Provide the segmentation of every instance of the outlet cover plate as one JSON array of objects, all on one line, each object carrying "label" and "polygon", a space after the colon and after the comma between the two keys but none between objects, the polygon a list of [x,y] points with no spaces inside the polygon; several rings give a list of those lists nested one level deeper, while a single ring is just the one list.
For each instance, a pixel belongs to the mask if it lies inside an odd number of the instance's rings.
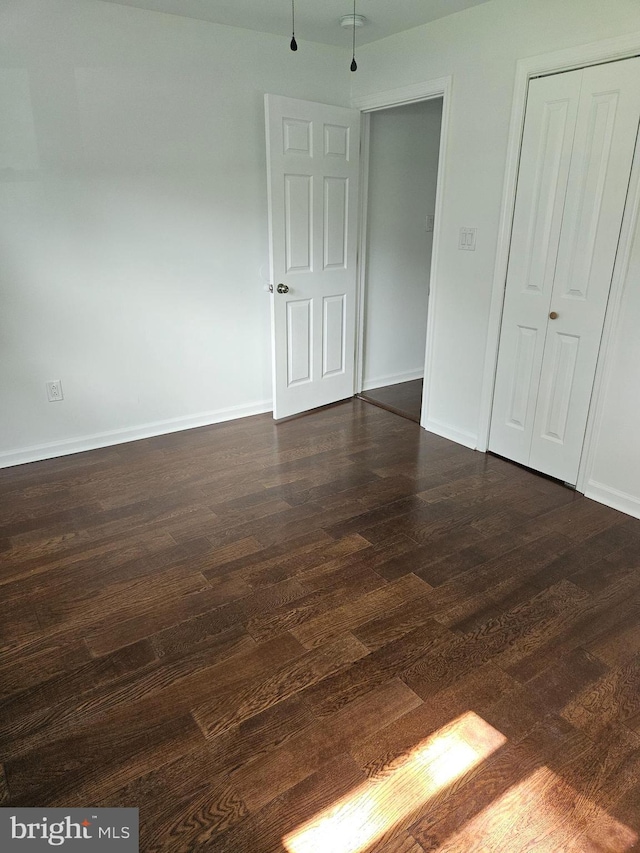
[{"label": "outlet cover plate", "polygon": [[59,401],[63,400],[63,392],[62,387],[61,380],[52,380],[46,382],[47,396],[49,401],[52,402]]}]

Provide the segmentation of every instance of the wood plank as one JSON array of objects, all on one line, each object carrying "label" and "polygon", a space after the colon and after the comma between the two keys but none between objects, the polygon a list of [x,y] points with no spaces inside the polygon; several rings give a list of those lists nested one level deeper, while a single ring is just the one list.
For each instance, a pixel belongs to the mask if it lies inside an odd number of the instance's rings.
[{"label": "wood plank", "polygon": [[430,602],[430,588],[426,585],[427,591],[410,600],[392,608],[384,615],[371,618],[365,624],[354,629],[352,633],[368,648],[373,651],[395,641],[428,622],[433,614],[433,609]]},{"label": "wood plank", "polygon": [[[475,767],[450,791],[435,799],[412,826],[410,831],[426,851],[446,850],[450,853],[476,849],[523,850],[518,842],[519,836],[515,832],[528,817],[527,804],[533,802],[539,807],[545,802],[537,795],[536,774],[561,749],[565,755],[583,755],[588,747],[584,737],[577,736],[568,726],[551,719],[537,727],[521,741],[508,743],[487,761]],[[528,844],[533,844],[534,840],[524,825],[522,834]],[[542,813],[548,815],[548,806]]]},{"label": "wood plank", "polygon": [[[409,756],[418,744],[455,719],[471,710],[484,718],[490,708],[498,704],[500,699],[511,695],[516,683],[493,664],[487,664],[463,677],[431,699],[408,712],[399,720],[381,729],[375,736],[363,739],[350,751],[369,778],[384,775],[389,767],[395,766]],[[536,715],[534,724],[540,720]]]},{"label": "wood plank", "polygon": [[146,851],[189,851],[208,843],[214,838],[242,821],[249,813],[239,794],[226,775],[222,773],[216,759],[207,746],[201,746],[170,762],[142,775],[105,798],[104,807],[120,808],[137,807],[144,818],[140,835],[140,849]]},{"label": "wood plank", "polygon": [[246,719],[209,741],[209,747],[220,769],[230,773],[241,768],[257,762],[277,749],[285,749],[290,741],[316,721],[309,707],[300,695],[295,694],[289,698],[272,705],[263,711]]},{"label": "wood plank", "polygon": [[565,707],[562,713],[564,718],[587,733],[592,738],[597,738],[610,725],[623,723],[634,718],[640,711],[640,655],[635,655],[625,664],[609,670],[601,677],[581,690]]},{"label": "wood plank", "polygon": [[6,778],[6,774],[3,766],[0,762],[0,807],[8,807],[10,799],[10,794]]},{"label": "wood plank", "polygon": [[72,639],[58,635],[55,640],[43,639],[39,636],[31,643],[20,643],[10,648],[6,647],[0,655],[0,700],[20,691],[25,690],[60,673],[68,672],[92,659],[86,644],[82,640]]},{"label": "wood plank", "polygon": [[284,837],[349,794],[355,788],[364,782],[364,777],[351,758],[347,754],[337,756],[269,802],[266,806],[252,814],[236,827],[215,837],[215,853],[283,853],[282,841]]},{"label": "wood plank", "polygon": [[271,671],[262,679],[253,679],[249,686],[243,682],[227,691],[221,690],[216,698],[194,708],[192,713],[208,739],[216,737],[248,719],[339,671],[352,662],[365,656],[369,651],[353,637],[345,632],[337,639],[325,646],[314,649]]},{"label": "wood plank", "polygon": [[558,658],[571,654],[577,648],[589,648],[591,644],[628,620],[636,620],[640,601],[640,591],[638,587],[638,578],[635,572],[626,572],[620,576],[611,584],[582,602],[576,608],[569,619],[557,632],[545,637],[544,642],[530,653],[506,667],[518,680],[527,681],[556,662]]},{"label": "wood plank", "polygon": [[2,704],[2,718],[6,722],[18,721],[35,711],[40,711],[81,696],[99,687],[105,686],[131,673],[135,673],[155,661],[155,655],[149,642],[144,640],[131,646],[119,650],[115,653],[87,662],[76,668],[39,683],[4,700]]},{"label": "wood plank", "polygon": [[379,616],[390,609],[419,597],[430,591],[430,587],[414,575],[410,574],[356,599],[351,603],[333,609],[328,613],[316,616],[291,629],[291,633],[307,648],[314,648],[338,636],[344,631],[349,631]]},{"label": "wood plank", "polygon": [[190,715],[176,716],[168,722],[153,723],[152,719],[130,715],[127,710],[102,720],[99,726],[91,724],[75,729],[66,736],[41,742],[37,748],[4,762],[12,804],[23,806],[49,805],[58,807],[86,796],[85,802],[94,802],[123,784],[185,752],[202,742],[202,734]]},{"label": "wood plank", "polygon": [[448,645],[436,650],[402,673],[403,680],[423,699],[436,693],[475,667],[492,660],[504,668],[545,642],[546,631],[553,631],[557,625],[570,618],[573,609],[584,597],[584,593],[568,582],[562,582],[493,618],[458,637]]},{"label": "wood plank", "polygon": [[122,676],[107,687],[99,687],[80,697],[43,710],[35,709],[15,720],[3,718],[0,722],[0,755],[19,755],[35,747],[46,732],[50,738],[64,738],[83,724],[89,725],[130,706],[132,717],[151,715],[157,722],[190,712],[193,707],[224,691],[239,690],[267,668],[276,667],[299,656],[303,649],[290,635],[284,635],[257,647],[247,636],[222,636],[221,642],[177,659],[161,660],[142,669]]},{"label": "wood plank", "polygon": [[401,674],[429,654],[452,643],[455,637],[448,630],[434,621],[431,621],[400,638],[371,653],[356,662],[342,672],[326,677],[318,684],[311,687],[305,691],[305,697],[310,703],[315,713],[321,717],[332,713],[349,702],[365,694],[373,688]]},{"label": "wood plank", "polygon": [[[365,565],[359,566],[356,562],[322,575],[322,585],[313,591],[288,603],[279,605],[266,612],[261,613],[250,618],[247,623],[247,631],[258,641],[265,640],[291,629],[318,615],[331,611],[334,607],[339,606],[352,595],[363,595],[384,585],[385,581],[374,571]],[[301,579],[305,586],[309,586],[308,579]]]}]

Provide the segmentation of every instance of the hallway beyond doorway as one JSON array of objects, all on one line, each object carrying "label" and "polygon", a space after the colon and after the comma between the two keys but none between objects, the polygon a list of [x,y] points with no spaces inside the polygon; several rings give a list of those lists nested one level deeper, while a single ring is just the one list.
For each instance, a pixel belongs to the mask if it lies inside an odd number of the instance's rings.
[{"label": "hallway beyond doorway", "polygon": [[359,396],[364,400],[420,424],[422,403],[423,379],[418,379],[382,387],[362,392]]}]

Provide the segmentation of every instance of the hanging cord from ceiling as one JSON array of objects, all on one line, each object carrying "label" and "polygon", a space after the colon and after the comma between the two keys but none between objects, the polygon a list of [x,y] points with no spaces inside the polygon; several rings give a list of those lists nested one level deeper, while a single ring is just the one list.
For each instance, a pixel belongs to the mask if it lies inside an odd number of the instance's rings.
[{"label": "hanging cord from ceiling", "polygon": [[292,37],[290,43],[290,49],[293,51],[297,51],[298,48],[297,43],[295,36],[295,0],[291,0],[292,10]]},{"label": "hanging cord from ceiling", "polygon": [[[355,72],[358,67],[355,55],[356,47],[356,26],[362,26],[365,19],[361,16],[356,16],[356,0],[353,0],[353,12],[351,16],[345,16],[340,20],[343,26],[348,25],[349,17],[351,18],[352,34],[352,60],[350,66],[351,72]],[[289,48],[293,51],[297,51],[298,47],[295,35],[295,0],[291,0],[292,28],[292,35]]]},{"label": "hanging cord from ceiling", "polygon": [[352,30],[353,34],[352,37],[352,61],[350,66],[350,70],[354,73],[357,69],[357,63],[355,58],[356,38],[356,0],[353,0],[353,25]]}]

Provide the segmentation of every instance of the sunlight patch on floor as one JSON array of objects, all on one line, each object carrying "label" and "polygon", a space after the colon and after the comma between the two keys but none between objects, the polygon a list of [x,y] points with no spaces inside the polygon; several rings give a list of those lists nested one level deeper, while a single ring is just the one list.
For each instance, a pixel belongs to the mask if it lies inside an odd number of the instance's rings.
[{"label": "sunlight patch on floor", "polygon": [[585,795],[581,795],[556,773],[544,765],[507,791],[474,817],[459,831],[437,848],[438,853],[487,853],[520,853],[534,849],[538,853],[583,853],[588,850],[621,853],[632,850],[638,838],[636,833],[610,815]]},{"label": "sunlight patch on floor", "polygon": [[473,712],[468,712],[419,744],[407,755],[403,756],[377,778],[368,781],[307,823],[285,837],[282,841],[288,853],[363,853],[373,844],[411,818],[440,790],[481,762],[506,742],[506,738]]}]

